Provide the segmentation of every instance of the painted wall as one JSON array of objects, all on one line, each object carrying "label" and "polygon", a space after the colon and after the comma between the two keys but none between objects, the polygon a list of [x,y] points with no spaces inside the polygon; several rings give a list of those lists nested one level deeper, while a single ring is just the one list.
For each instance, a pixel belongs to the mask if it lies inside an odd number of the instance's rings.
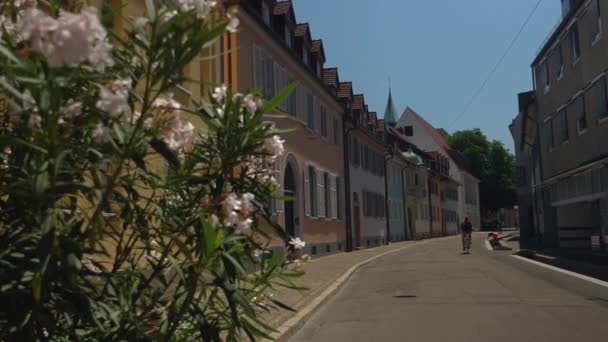
[{"label": "painted wall", "polygon": [[407,230],[406,217],[404,198],[404,192],[405,188],[403,183],[402,170],[408,166],[406,162],[398,158],[393,158],[388,161],[387,173],[388,191],[388,216],[390,228],[390,241],[402,241],[409,238],[409,234]]}]

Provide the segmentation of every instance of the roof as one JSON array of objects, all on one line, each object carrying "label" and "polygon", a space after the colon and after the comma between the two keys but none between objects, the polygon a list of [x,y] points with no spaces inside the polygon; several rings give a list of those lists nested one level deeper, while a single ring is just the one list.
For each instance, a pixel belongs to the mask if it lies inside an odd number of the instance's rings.
[{"label": "roof", "polygon": [[306,35],[309,30],[309,24],[307,23],[301,23],[297,24],[295,29],[294,32],[294,36],[298,37]]},{"label": "roof", "polygon": [[408,107],[410,109],[411,113],[421,124],[425,129],[431,136],[436,143],[446,150],[451,149],[451,148],[446,138],[436,129],[427,121],[415,111]]},{"label": "roof", "polygon": [[335,68],[324,68],[323,71],[323,80],[325,85],[328,86],[335,86],[338,82],[338,73],[337,68],[333,67]]},{"label": "roof", "polygon": [[340,82],[339,85],[338,97],[341,98],[348,98],[352,96],[352,82],[348,81],[349,82]]},{"label": "roof", "polygon": [[285,0],[287,1],[276,2],[273,10],[273,14],[276,15],[282,15],[287,14],[290,10],[292,6],[291,0]]},{"label": "roof", "polygon": [[353,100],[352,109],[355,110],[364,110],[365,106],[364,102],[365,102],[363,94],[358,94],[353,96]]},{"label": "roof", "polygon": [[325,53],[323,43],[321,39],[317,39],[312,41],[311,52],[320,54],[323,60],[325,61],[326,57],[325,58]]},{"label": "roof", "polygon": [[397,122],[397,116],[395,107],[393,101],[391,91],[389,88],[389,96],[387,104],[384,115],[384,118],[388,124],[396,124]]},{"label": "roof", "polygon": [[414,116],[420,123],[422,127],[426,130],[433,140],[444,150],[445,150],[451,160],[457,165],[459,169],[466,171],[470,173],[470,169],[467,158],[458,151],[452,149],[447,140],[447,132],[442,129],[437,129],[429,123],[425,119],[412,109],[407,106],[406,111],[409,109],[410,114]]},{"label": "roof", "polygon": [[369,121],[372,123],[376,124],[378,122],[377,113],[378,112],[369,112]]}]

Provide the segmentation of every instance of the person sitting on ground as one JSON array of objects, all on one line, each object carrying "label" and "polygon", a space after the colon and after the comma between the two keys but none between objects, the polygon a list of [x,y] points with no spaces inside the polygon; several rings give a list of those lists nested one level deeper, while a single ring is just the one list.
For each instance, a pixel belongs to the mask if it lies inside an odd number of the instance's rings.
[{"label": "person sitting on ground", "polygon": [[461,225],[462,240],[463,246],[463,251],[466,252],[470,252],[470,245],[472,241],[472,234],[473,228],[471,222],[470,222],[468,217],[465,217],[464,221]]}]

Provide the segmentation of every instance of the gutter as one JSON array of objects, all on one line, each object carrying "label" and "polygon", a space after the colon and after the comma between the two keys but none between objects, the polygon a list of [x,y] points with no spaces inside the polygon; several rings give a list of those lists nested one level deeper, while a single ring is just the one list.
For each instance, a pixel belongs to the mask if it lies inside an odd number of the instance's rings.
[{"label": "gutter", "polygon": [[[390,222],[388,202],[389,195],[388,190],[387,169],[388,165],[388,161],[394,158],[394,154],[393,154],[392,150],[388,152],[385,152],[384,157],[384,174],[385,196],[385,202],[384,200],[385,210],[386,233],[387,235],[386,244],[388,244],[391,239],[390,232]],[[389,156],[389,158],[386,157]]]},{"label": "gutter", "polygon": [[346,251],[349,252],[353,251],[352,222],[351,204],[350,193],[350,162],[349,158],[350,154],[349,136],[354,127],[346,128],[346,115],[342,121],[343,143],[343,156],[345,171],[344,189],[345,195],[345,211],[344,213],[346,221]]}]

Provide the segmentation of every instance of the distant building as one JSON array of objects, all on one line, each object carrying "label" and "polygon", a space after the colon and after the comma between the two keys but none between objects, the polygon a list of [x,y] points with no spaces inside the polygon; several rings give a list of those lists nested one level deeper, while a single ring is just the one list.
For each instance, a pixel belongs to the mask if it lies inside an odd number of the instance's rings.
[{"label": "distant building", "polygon": [[[470,219],[475,230],[479,230],[481,226],[481,219],[479,203],[479,180],[469,172],[465,156],[450,148],[446,137],[447,133],[443,130],[435,128],[411,108],[407,107],[397,122],[397,127],[412,127],[413,135],[410,139],[423,150],[435,154],[435,169],[431,174],[429,181],[429,191],[431,195],[431,208],[430,216],[433,236],[437,234],[451,234],[458,231],[458,225],[466,216]],[[451,197],[448,204],[447,192]]]},{"label": "distant building", "polygon": [[[537,113],[534,120],[538,125],[538,155],[540,176],[542,182],[535,187],[543,192],[536,203],[541,207],[538,232],[542,232],[542,246],[551,247],[590,249],[594,247],[605,247],[608,230],[608,146],[605,142],[608,134],[608,96],[606,82],[606,72],[608,68],[608,43],[606,19],[608,15],[608,2],[597,0],[562,0],[563,15],[555,30],[551,33],[532,63],[534,79],[534,100]],[[514,126],[529,122],[520,117]],[[528,179],[534,179],[527,169],[525,174]],[[519,136],[529,137],[524,130]]]}]

